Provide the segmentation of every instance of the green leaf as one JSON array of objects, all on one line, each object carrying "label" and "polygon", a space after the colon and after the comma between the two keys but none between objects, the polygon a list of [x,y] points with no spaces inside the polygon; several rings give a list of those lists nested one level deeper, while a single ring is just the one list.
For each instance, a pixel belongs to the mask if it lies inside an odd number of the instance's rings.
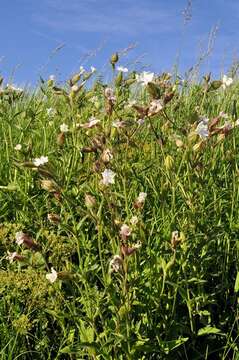
[{"label": "green leaf", "polygon": [[161,344],[162,347],[164,352],[167,354],[171,351],[180,346],[186,342],[188,341],[189,337],[185,337],[187,338],[180,338],[175,340],[167,341],[162,341]]},{"label": "green leaf", "polygon": [[237,292],[239,291],[239,272],[238,270],[237,274],[234,287],[234,291]]},{"label": "green leaf", "polygon": [[202,336],[210,334],[217,334],[221,333],[221,330],[215,327],[212,327],[209,326],[199,329],[197,336],[198,334],[198,336]]}]

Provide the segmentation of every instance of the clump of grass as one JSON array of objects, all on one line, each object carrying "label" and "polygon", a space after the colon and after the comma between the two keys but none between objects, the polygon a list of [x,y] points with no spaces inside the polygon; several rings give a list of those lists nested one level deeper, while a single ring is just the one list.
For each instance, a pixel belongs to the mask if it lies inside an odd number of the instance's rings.
[{"label": "clump of grass", "polygon": [[2,146],[0,168],[0,215],[1,219],[0,236],[1,241],[0,302],[1,315],[0,326],[1,360],[21,357],[27,359],[202,359],[236,359],[238,355],[238,214],[238,126],[236,97],[239,83],[225,76],[219,80],[212,80],[209,74],[198,83],[190,83],[168,73],[159,74],[129,72],[123,67],[118,67],[119,55],[115,53],[110,59],[113,75],[112,84],[106,84],[94,77],[97,73],[93,67],[88,72],[82,68],[68,80],[65,86],[59,86],[53,78],[42,82],[34,95],[20,89],[3,85],[0,93]]}]

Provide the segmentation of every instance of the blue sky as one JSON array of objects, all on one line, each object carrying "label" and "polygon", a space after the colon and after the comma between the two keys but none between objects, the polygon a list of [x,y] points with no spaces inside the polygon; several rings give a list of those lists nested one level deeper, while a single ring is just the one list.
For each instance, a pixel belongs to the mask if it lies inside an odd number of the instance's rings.
[{"label": "blue sky", "polygon": [[[195,64],[201,53],[207,52],[209,33],[218,26],[212,53],[203,63],[203,71],[211,71],[216,75],[227,71],[233,59],[238,57],[239,21],[239,0],[192,0],[192,18],[186,25],[182,13],[187,5],[187,0],[40,0],[2,0],[1,6],[0,60],[0,74],[19,85],[27,83],[34,84],[40,75],[45,78],[52,74],[56,74],[59,80],[63,81],[83,65],[87,68],[92,65],[105,75],[109,72],[107,63],[111,53],[117,50],[122,53],[120,64],[127,66],[131,69],[147,69],[155,72],[166,71],[172,71],[173,65],[177,65],[181,74]],[[133,49],[124,56],[124,49],[131,45]]]}]

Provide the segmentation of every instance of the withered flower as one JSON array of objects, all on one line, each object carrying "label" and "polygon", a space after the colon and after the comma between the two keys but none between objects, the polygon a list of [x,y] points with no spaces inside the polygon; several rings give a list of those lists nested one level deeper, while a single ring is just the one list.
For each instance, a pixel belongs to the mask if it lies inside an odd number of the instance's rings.
[{"label": "withered flower", "polygon": [[40,246],[36,243],[33,240],[28,234],[21,231],[16,233],[16,242],[18,245],[22,245],[23,244],[30,249],[34,250],[38,250]]}]

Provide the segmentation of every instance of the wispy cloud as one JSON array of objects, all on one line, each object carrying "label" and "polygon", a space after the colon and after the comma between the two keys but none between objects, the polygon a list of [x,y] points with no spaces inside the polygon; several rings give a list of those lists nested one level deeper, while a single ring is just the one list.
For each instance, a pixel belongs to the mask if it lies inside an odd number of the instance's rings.
[{"label": "wispy cloud", "polygon": [[170,13],[166,8],[161,5],[154,6],[154,1],[149,0],[145,1],[140,0],[136,3],[130,4],[129,1],[123,0],[116,2],[94,0],[80,1],[73,0],[69,2],[58,0],[45,0],[45,11],[41,14],[34,14],[33,19],[39,24],[47,26],[55,30],[62,31],[74,31],[90,33],[108,34],[117,33],[125,34],[134,36],[142,33],[146,34],[156,34],[168,32],[173,33],[179,25],[177,14],[171,10]]}]

